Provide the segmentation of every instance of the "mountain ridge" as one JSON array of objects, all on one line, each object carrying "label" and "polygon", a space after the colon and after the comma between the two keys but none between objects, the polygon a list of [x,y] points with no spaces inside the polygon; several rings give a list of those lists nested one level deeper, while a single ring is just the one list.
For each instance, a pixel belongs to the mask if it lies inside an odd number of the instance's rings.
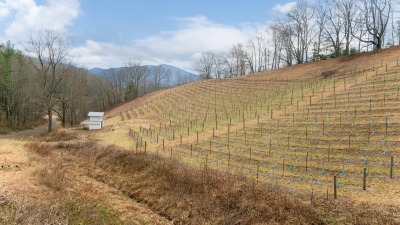
[{"label": "mountain ridge", "polygon": [[[163,85],[175,86],[186,83],[194,82],[202,79],[200,75],[195,74],[174,66],[166,64],[161,64],[159,65],[142,65],[147,68],[149,79],[152,79],[154,70],[158,67],[160,67],[166,71],[170,71],[171,74],[169,79],[168,80],[163,82]],[[126,68],[124,67],[117,67],[105,69],[97,67],[95,67],[90,69],[89,68],[89,72],[96,76],[104,76],[106,75],[108,71],[113,69],[119,72],[122,68]]]}]

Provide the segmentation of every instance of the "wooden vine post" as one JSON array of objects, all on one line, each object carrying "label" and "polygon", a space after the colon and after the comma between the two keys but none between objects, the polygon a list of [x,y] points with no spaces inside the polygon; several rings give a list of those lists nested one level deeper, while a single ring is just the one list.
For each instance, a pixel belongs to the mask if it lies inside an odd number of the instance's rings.
[{"label": "wooden vine post", "polygon": [[330,160],[330,155],[331,145],[329,142],[328,153],[328,163]]},{"label": "wooden vine post", "polygon": [[364,168],[363,173],[363,190],[366,190],[366,177],[367,175],[366,170],[367,172],[366,168]]},{"label": "wooden vine post", "polygon": [[390,164],[390,178],[393,178],[393,163],[394,165],[393,161],[393,157],[391,157]]},{"label": "wooden vine post", "polygon": [[272,144],[272,140],[270,140],[269,147],[269,155],[271,155],[271,150]]},{"label": "wooden vine post", "polygon": [[309,154],[307,151],[306,158],[306,173],[308,170],[308,154]]},{"label": "wooden vine post", "polygon": [[334,176],[334,199],[337,199],[337,184],[336,186],[337,182],[337,178],[338,177]]},{"label": "wooden vine post", "polygon": [[259,162],[257,165],[257,175],[256,173],[257,182],[258,184],[259,178]]}]

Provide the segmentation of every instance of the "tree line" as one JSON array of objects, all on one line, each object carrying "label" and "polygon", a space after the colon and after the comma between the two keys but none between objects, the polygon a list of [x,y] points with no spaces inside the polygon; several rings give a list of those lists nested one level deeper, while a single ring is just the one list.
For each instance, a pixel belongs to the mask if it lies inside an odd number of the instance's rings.
[{"label": "tree line", "polygon": [[24,52],[16,49],[10,41],[5,44],[0,44],[0,127],[14,128],[18,127],[22,129],[46,115],[48,119],[48,131],[52,130],[52,125],[53,115],[57,115],[63,126],[69,125],[73,126],[81,121],[90,109],[98,109],[97,100],[96,87],[89,85],[94,82],[99,82],[100,79],[93,76],[86,70],[72,65],[67,57],[70,50],[69,43],[65,37],[61,32],[51,31],[41,31],[36,36],[32,36]]},{"label": "tree line", "polygon": [[195,63],[195,70],[206,79],[214,78],[218,79],[223,78],[235,77],[258,72],[277,69],[311,61],[323,60],[365,51],[377,51],[381,48],[400,44],[400,25],[399,12],[395,10],[399,6],[399,2],[392,0],[324,0],[311,3],[307,1],[298,1],[294,7],[283,17],[274,21],[257,33],[256,37],[251,39],[246,43],[234,44],[229,52],[204,52]]},{"label": "tree line", "polygon": [[138,59],[134,59],[126,63],[125,67],[115,68],[110,68],[103,71],[100,75],[102,79],[98,81],[97,85],[99,92],[99,103],[101,108],[105,110],[111,106],[122,103],[122,102],[131,100],[139,96],[149,93],[185,84],[194,81],[193,77],[181,71],[175,71],[173,75],[172,71],[168,68],[161,65],[155,66],[151,66],[143,65],[142,60]]},{"label": "tree line", "polygon": [[[133,99],[141,95],[171,87],[171,71],[161,66],[148,67],[142,64],[141,60],[133,60],[124,67],[120,68],[110,68],[101,76],[94,76],[86,69],[77,67],[71,63],[70,45],[65,35],[61,32],[53,30],[45,30],[32,35],[23,52],[14,48],[14,46],[10,41],[4,44],[0,44],[0,128],[0,132],[4,132],[5,128],[19,128],[23,129],[44,116],[48,118],[48,131],[53,130],[52,123],[54,116],[61,121],[62,126],[74,126],[84,119],[89,111],[104,111],[113,106]],[[174,85],[180,85],[191,81],[185,74],[177,74],[177,80]]]}]

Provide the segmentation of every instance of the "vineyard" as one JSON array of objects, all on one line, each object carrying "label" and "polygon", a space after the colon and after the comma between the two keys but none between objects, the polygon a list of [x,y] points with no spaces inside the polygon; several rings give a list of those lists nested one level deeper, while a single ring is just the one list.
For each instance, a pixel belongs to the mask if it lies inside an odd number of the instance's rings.
[{"label": "vineyard", "polygon": [[386,205],[399,205],[399,195],[400,117],[399,110],[400,72],[398,48],[384,51],[378,54],[368,54],[306,65],[235,79],[213,80],[205,80],[154,94],[145,99],[127,104],[110,112],[108,121],[121,125],[129,135],[131,151],[152,152],[161,156],[175,159],[206,171],[216,171],[273,189],[279,188],[290,195],[308,195],[313,198],[339,199],[343,198],[363,202],[380,202]]}]

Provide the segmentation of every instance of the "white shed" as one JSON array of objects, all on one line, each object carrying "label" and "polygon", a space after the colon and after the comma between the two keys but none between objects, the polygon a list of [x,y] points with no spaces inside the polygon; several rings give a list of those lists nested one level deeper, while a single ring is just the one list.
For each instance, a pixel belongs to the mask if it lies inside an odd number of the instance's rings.
[{"label": "white shed", "polygon": [[86,125],[90,126],[89,127],[89,130],[94,130],[101,129],[103,126],[103,120],[104,112],[89,112],[88,115],[90,119],[85,121],[81,122],[81,126]]}]

